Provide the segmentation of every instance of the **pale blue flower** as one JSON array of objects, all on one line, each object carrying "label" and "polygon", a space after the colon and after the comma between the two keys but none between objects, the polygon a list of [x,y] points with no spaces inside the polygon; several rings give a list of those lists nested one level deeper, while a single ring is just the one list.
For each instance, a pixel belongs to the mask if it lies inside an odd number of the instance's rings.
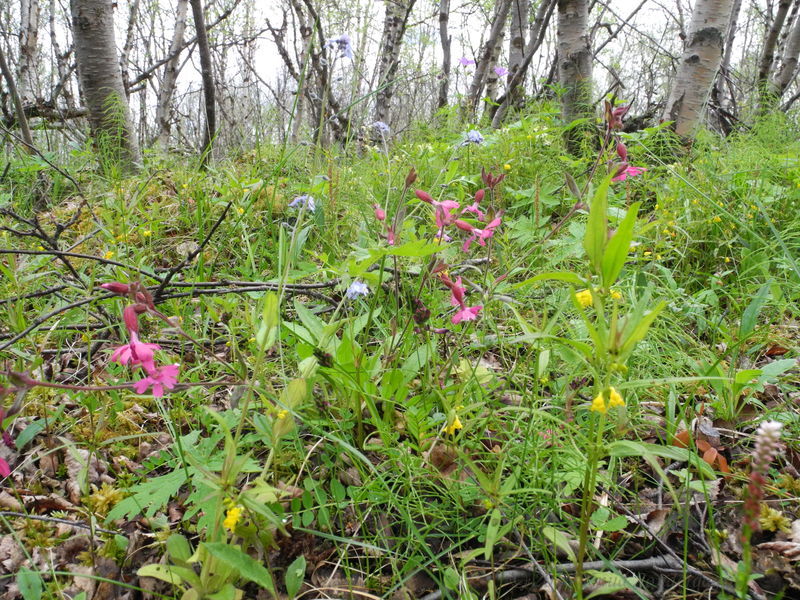
[{"label": "pale blue flower", "polygon": [[381,121],[377,121],[372,124],[373,128],[383,135],[388,135],[390,132],[390,128],[385,122]]},{"label": "pale blue flower", "polygon": [[367,296],[370,290],[366,283],[359,280],[354,280],[350,285],[347,290],[345,295],[347,299],[353,300],[361,296]]},{"label": "pale blue flower", "polygon": [[481,144],[484,142],[484,138],[480,132],[475,130],[468,131],[464,140],[463,145],[467,145],[471,143],[477,144]]},{"label": "pale blue flower", "polygon": [[331,47],[336,46],[341,53],[342,57],[347,58],[352,60],[354,57],[350,35],[345,34],[339,36],[328,40],[325,45],[327,47]]},{"label": "pale blue flower", "polygon": [[311,212],[314,212],[316,207],[315,202],[313,197],[309,195],[302,195],[295,198],[290,202],[288,206],[292,208],[303,208]]}]

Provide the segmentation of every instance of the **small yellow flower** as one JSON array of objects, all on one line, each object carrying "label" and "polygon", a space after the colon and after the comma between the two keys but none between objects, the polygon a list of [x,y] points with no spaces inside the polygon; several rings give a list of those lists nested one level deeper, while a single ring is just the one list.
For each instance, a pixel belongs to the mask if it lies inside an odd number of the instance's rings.
[{"label": "small yellow flower", "polygon": [[142,234],[144,237],[148,237],[152,235],[152,231],[148,229],[142,232]]},{"label": "small yellow flower", "polygon": [[457,430],[463,429],[463,425],[457,414],[452,421],[452,422],[448,424],[443,427],[442,432],[449,435],[454,435]]},{"label": "small yellow flower", "polygon": [[511,165],[507,163],[505,163],[503,168],[507,171],[511,169]]},{"label": "small yellow flower", "polygon": [[[590,410],[604,414],[607,412],[608,408],[625,405],[623,398],[614,387],[609,387],[608,389],[603,391],[594,398],[591,405]],[[608,402],[606,402],[605,396],[608,396]]]},{"label": "small yellow flower", "polygon": [[660,254],[656,254],[655,258],[660,261],[662,259],[662,255]]},{"label": "small yellow flower", "polygon": [[37,246],[37,247],[39,251],[43,251],[45,248],[41,245]]},{"label": "small yellow flower", "polygon": [[712,222],[717,223],[721,222],[722,221],[721,217],[720,217],[717,215],[712,218]]},{"label": "small yellow flower", "polygon": [[189,188],[188,187],[188,184],[184,183],[183,185],[182,183],[182,188],[185,189]]},{"label": "small yellow flower", "polygon": [[612,289],[610,291],[610,295],[612,299],[619,301],[623,298],[622,294],[618,290]]},{"label": "small yellow flower", "polygon": [[289,414],[288,410],[284,409],[283,409],[278,412],[277,417],[280,420],[285,419],[288,415]]},{"label": "small yellow flower", "polygon": [[696,205],[699,204],[699,200],[697,199],[693,199],[692,202],[692,204]]},{"label": "small yellow flower", "polygon": [[243,213],[244,215],[244,209],[242,207],[238,207],[237,210],[238,214],[242,215]]},{"label": "small yellow flower", "polygon": [[591,290],[587,289],[575,293],[575,297],[578,302],[582,308],[587,308],[593,304],[593,298]]},{"label": "small yellow flower", "polygon": [[104,257],[106,260],[110,260],[114,256],[114,252],[112,251],[107,251],[104,255]]},{"label": "small yellow flower", "polygon": [[226,516],[223,522],[223,527],[228,530],[232,532],[241,519],[243,510],[241,506],[236,505],[228,509]]},{"label": "small yellow flower", "polygon": [[724,262],[726,263],[730,263],[731,261],[730,257],[725,256],[727,257],[724,258]]},{"label": "small yellow flower", "polygon": [[650,251],[646,251],[642,254],[644,254],[644,256],[649,256],[653,253]]}]

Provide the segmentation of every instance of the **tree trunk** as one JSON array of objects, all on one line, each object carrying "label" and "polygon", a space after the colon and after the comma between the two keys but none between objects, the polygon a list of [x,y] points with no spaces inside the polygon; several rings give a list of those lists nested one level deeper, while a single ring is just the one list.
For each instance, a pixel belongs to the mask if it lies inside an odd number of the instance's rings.
[{"label": "tree trunk", "polygon": [[495,11],[488,38],[484,45],[463,106],[464,117],[469,120],[474,114],[476,109],[490,69],[493,52],[504,30],[507,17],[511,7],[512,0],[497,0]]},{"label": "tree trunk", "polygon": [[791,31],[786,41],[781,61],[780,66],[775,72],[770,81],[769,91],[771,96],[774,101],[778,101],[792,81],[796,72],[800,55],[800,15],[798,15],[793,23]]},{"label": "tree trunk", "polygon": [[[515,74],[522,66],[525,57],[526,43],[525,37],[528,24],[530,5],[530,0],[512,0],[509,47],[508,87],[507,94],[511,94],[510,100],[511,106],[518,107],[522,99],[521,92],[524,88],[524,81],[525,75],[524,71],[518,86],[511,90],[510,85]],[[546,0],[542,0],[542,4],[546,4]]]},{"label": "tree trunk", "polygon": [[733,0],[696,0],[683,55],[679,64],[675,80],[662,116],[663,120],[674,121],[674,130],[679,136],[688,137],[692,135],[701,118],[706,100],[721,62],[723,46],[731,15]]},{"label": "tree trunk", "polygon": [[775,57],[775,49],[786,19],[793,0],[780,0],[776,13],[770,28],[766,36],[762,53],[760,58],[757,81],[757,88],[759,95],[759,105],[762,112],[771,104],[769,98],[771,94],[769,81]]},{"label": "tree trunk", "polygon": [[127,94],[129,89],[128,65],[130,53],[133,47],[139,14],[139,10],[140,0],[132,0],[129,4],[129,15],[125,39],[120,55],[120,66],[123,82]]},{"label": "tree trunk", "polygon": [[531,28],[528,45],[521,65],[511,78],[508,84],[505,97],[501,99],[492,119],[492,127],[496,129],[500,127],[518,87],[522,85],[525,75],[534,55],[541,46],[557,0],[543,0],[539,6]]},{"label": "tree trunk", "polygon": [[[561,97],[562,115],[564,122],[568,124],[578,119],[591,117],[593,113],[591,101],[592,97],[592,52],[588,28],[589,0],[558,0],[558,19],[557,36],[558,70],[559,83],[564,90]],[[582,128],[572,128],[566,132],[567,149],[571,152],[576,152],[579,148]]]},{"label": "tree trunk", "polygon": [[391,98],[394,92],[394,80],[399,64],[399,58],[402,42],[411,12],[416,0],[386,0],[386,9],[383,33],[379,53],[380,58],[378,84],[376,96],[376,120],[388,123],[389,119]]},{"label": "tree trunk", "polygon": [[18,94],[23,105],[35,103],[34,81],[35,76],[31,69],[36,63],[37,55],[39,22],[40,18],[40,11],[39,0],[21,0],[20,7],[21,12],[20,19],[18,72]]},{"label": "tree trunk", "polygon": [[439,9],[439,31],[443,57],[442,62],[442,70],[439,83],[437,103],[437,109],[441,109],[447,106],[449,89],[451,64],[451,37],[448,33],[450,5],[450,0],[440,0]]},{"label": "tree trunk", "polygon": [[180,50],[183,45],[185,31],[187,22],[188,0],[178,0],[176,11],[176,18],[174,32],[169,50],[170,60],[166,63],[162,82],[158,94],[155,120],[158,131],[156,142],[159,147],[167,149],[171,127],[170,112],[171,103],[175,88],[180,66]]},{"label": "tree trunk", "polygon": [[[495,69],[499,67],[499,58],[501,53],[505,29],[501,28],[500,33],[491,49],[488,59],[486,74],[486,89],[485,96],[489,101],[484,110],[486,111],[491,109],[497,96],[498,85],[501,77]],[[496,5],[496,11],[501,7]],[[518,0],[511,0],[511,4]]]},{"label": "tree trunk", "polygon": [[308,79],[311,74],[311,70],[308,63],[312,49],[313,37],[313,22],[310,15],[306,18],[297,2],[296,11],[298,18],[305,19],[300,28],[300,33],[302,40],[302,49],[298,61],[298,73],[296,99],[295,103],[296,107],[292,118],[291,141],[295,144],[299,142],[305,116],[306,98],[308,86]]},{"label": "tree trunk", "polygon": [[82,91],[89,114],[89,123],[102,157],[111,161],[127,172],[137,171],[141,162],[138,144],[132,129],[129,110],[121,75],[114,35],[113,4],[111,0],[70,0],[72,27],[76,59]]},{"label": "tree trunk", "polygon": [[211,158],[213,140],[216,134],[216,117],[213,70],[202,4],[202,0],[190,0],[196,32],[201,65],[206,123],[203,145],[203,151],[201,164],[205,166]]},{"label": "tree trunk", "polygon": [[29,155],[34,153],[33,139],[28,125],[24,110],[23,103],[18,91],[12,72],[7,62],[1,44],[0,46],[0,73],[6,81],[6,86],[13,102],[17,121],[20,128],[21,136],[24,143],[24,149]]}]

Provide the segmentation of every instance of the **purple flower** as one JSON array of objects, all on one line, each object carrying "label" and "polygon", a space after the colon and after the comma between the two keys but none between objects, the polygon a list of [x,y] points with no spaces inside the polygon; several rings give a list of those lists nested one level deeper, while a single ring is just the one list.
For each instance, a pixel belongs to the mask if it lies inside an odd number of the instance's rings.
[{"label": "purple flower", "polygon": [[390,128],[385,122],[381,121],[377,121],[372,124],[372,127],[378,131],[382,135],[388,135],[390,132]]},{"label": "purple flower", "polygon": [[354,57],[350,36],[346,34],[341,35],[330,39],[326,42],[325,47],[332,47],[335,45],[341,53],[341,56],[352,60]]},{"label": "purple flower", "polygon": [[507,75],[508,75],[509,72],[507,68],[499,66],[495,66],[497,67],[494,67],[494,71],[499,77],[503,77]]},{"label": "purple flower", "polygon": [[356,280],[351,283],[346,292],[345,295],[347,299],[353,300],[361,296],[367,296],[369,293],[369,288],[366,283],[359,280]]},{"label": "purple flower", "polygon": [[480,132],[476,130],[471,130],[467,132],[467,133],[462,145],[467,145],[471,143],[480,144],[484,142],[484,138]]},{"label": "purple flower", "polygon": [[476,64],[475,60],[470,59],[462,56],[458,61],[461,65],[465,67],[469,66],[474,65]]},{"label": "purple flower", "polygon": [[302,208],[307,210],[311,212],[315,212],[315,202],[312,196],[305,194],[307,195],[302,195],[295,198],[290,202],[288,206],[292,208]]}]

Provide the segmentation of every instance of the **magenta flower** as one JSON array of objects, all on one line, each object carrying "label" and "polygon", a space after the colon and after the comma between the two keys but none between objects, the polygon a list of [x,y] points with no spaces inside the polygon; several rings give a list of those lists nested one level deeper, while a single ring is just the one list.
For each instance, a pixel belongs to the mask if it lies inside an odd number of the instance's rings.
[{"label": "magenta flower", "polygon": [[503,77],[507,75],[509,73],[508,69],[501,66],[495,66],[494,71],[499,77]]},{"label": "magenta flower", "polygon": [[160,345],[140,342],[136,333],[132,331],[130,334],[131,338],[130,343],[122,345],[116,348],[112,354],[111,361],[124,365],[136,366],[140,365],[147,370],[155,368],[154,365],[153,355],[154,351],[160,349]]},{"label": "magenta flower", "polygon": [[454,221],[456,216],[452,212],[458,209],[460,205],[457,201],[451,200],[437,201],[433,200],[432,203],[435,208],[435,215],[436,225],[440,230]]},{"label": "magenta flower", "polygon": [[453,324],[457,324],[463,321],[468,321],[475,320],[478,314],[482,309],[482,305],[470,307],[464,306],[457,312],[453,316],[451,320]]},{"label": "magenta flower", "polygon": [[619,141],[616,146],[616,150],[619,157],[621,161],[626,162],[628,157],[628,152],[625,144]]},{"label": "magenta flower", "polygon": [[459,60],[460,64],[465,67],[469,66],[474,65],[476,64],[475,60],[470,59],[462,56]]},{"label": "magenta flower", "polygon": [[384,221],[386,217],[386,213],[377,203],[373,205],[374,211],[375,216],[378,221]]},{"label": "magenta flower", "polygon": [[[477,241],[478,245],[485,246],[486,244],[486,240],[493,237],[495,228],[501,224],[502,220],[501,216],[499,215],[489,223],[486,227],[482,229],[474,227],[465,222],[461,221],[462,225],[467,225],[470,229],[470,235],[465,241],[462,247],[463,252],[468,251],[473,241]],[[464,229],[457,221],[456,224],[459,228]]]},{"label": "magenta flower", "polygon": [[639,175],[648,169],[641,167],[630,166],[624,163],[623,164],[611,181],[615,182],[620,181],[625,181],[629,177],[634,177]]},{"label": "magenta flower", "polygon": [[468,206],[463,209],[462,214],[466,212],[474,214],[480,221],[484,221],[486,217],[485,215],[479,208],[478,202],[474,202],[474,203]]},{"label": "magenta flower", "polygon": [[7,461],[1,458],[0,459],[0,475],[4,478],[11,476],[11,470],[9,465]]},{"label": "magenta flower", "polygon": [[173,364],[151,369],[146,369],[148,374],[146,377],[134,383],[133,387],[137,394],[143,394],[147,389],[152,387],[152,393],[154,397],[160,397],[164,395],[164,388],[170,390],[174,388],[177,381],[177,377],[179,370],[179,364]]},{"label": "magenta flower", "polygon": [[464,306],[465,293],[466,291],[465,287],[463,286],[461,276],[456,281],[449,286],[451,291],[451,297],[450,301],[452,306]]}]

